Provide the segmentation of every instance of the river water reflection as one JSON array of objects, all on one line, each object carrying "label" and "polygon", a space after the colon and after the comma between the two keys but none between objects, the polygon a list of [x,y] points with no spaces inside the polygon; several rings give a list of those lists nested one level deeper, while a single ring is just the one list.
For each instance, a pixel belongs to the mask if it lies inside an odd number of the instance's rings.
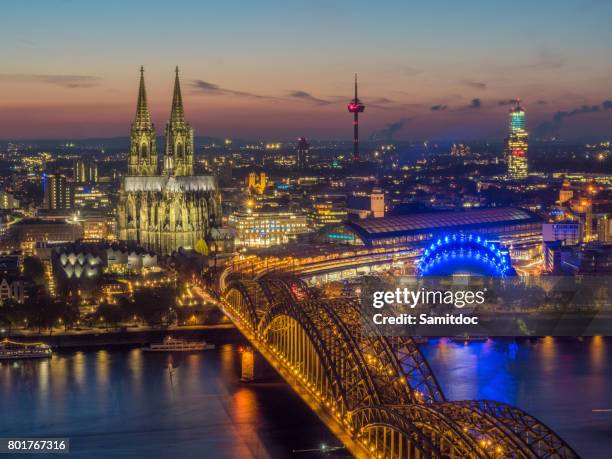
[{"label": "river water reflection", "polygon": [[[278,377],[272,376],[257,384],[240,384],[240,354],[236,345],[224,345],[215,350],[194,354],[167,354],[145,353],[137,349],[57,352],[51,360],[0,364],[0,437],[21,436],[70,437],[72,458],[130,458],[250,458],[321,457],[318,453],[292,451],[315,449],[321,444],[338,445],[337,441],[299,399]],[[557,430],[586,458],[607,457],[612,445],[612,412],[592,410],[612,409],[612,341],[604,338],[587,339],[583,341],[546,338],[535,342],[500,340],[465,345],[444,340],[433,340],[423,346],[423,350],[449,399],[485,398],[503,401],[519,406]],[[175,370],[167,370],[170,362]]]}]

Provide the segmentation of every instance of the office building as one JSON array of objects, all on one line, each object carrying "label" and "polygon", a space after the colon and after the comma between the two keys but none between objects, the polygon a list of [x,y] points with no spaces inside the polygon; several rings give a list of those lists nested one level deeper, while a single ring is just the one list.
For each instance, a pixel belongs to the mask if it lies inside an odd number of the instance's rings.
[{"label": "office building", "polygon": [[520,105],[519,101],[517,100],[514,107],[509,111],[509,132],[508,136],[505,140],[505,153],[507,164],[507,174],[510,179],[523,179],[527,177],[528,173],[528,134],[526,130],[525,115],[525,111]]},{"label": "office building", "polygon": [[299,137],[296,149],[296,164],[298,169],[302,170],[307,169],[310,161],[310,146],[307,141],[305,137]]},{"label": "office building", "polygon": [[73,181],[78,184],[93,184],[98,182],[98,163],[94,160],[78,159],[74,161],[73,168]]},{"label": "office building", "polygon": [[282,244],[285,244],[294,239],[300,234],[308,233],[311,230],[308,224],[308,220],[306,215],[300,215],[290,211],[254,211],[249,210],[235,212],[229,216],[229,224],[235,228],[236,232],[236,246],[251,247],[265,247]]},{"label": "office building", "polygon": [[380,189],[374,188],[371,193],[357,194],[352,195],[347,198],[347,212],[349,218],[363,219],[370,218],[381,218],[385,216],[385,199],[384,192]]},{"label": "office building", "polygon": [[548,242],[559,241],[564,245],[575,245],[580,243],[582,239],[581,230],[581,224],[577,221],[561,221],[563,222],[545,223],[542,224],[542,234],[544,243]]},{"label": "office building", "polygon": [[66,177],[62,174],[45,174],[44,179],[44,197],[43,208],[51,210],[61,210],[72,209],[74,206],[74,188],[72,183],[68,182]]},{"label": "office building", "polygon": [[347,211],[344,205],[328,201],[326,202],[315,202],[310,210],[308,214],[312,227],[318,229],[330,224],[340,223],[346,220],[347,216]]}]

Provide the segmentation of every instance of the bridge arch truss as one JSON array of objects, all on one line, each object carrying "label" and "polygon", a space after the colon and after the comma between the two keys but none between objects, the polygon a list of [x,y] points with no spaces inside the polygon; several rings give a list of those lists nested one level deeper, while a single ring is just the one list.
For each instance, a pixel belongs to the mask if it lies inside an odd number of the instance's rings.
[{"label": "bridge arch truss", "polygon": [[253,345],[344,443],[357,458],[538,458],[556,459],[577,458],[575,451],[554,432],[541,422],[518,408],[492,401],[447,401],[432,371],[412,337],[383,337],[377,329],[361,319],[360,306],[356,300],[345,298],[327,299],[311,289],[299,278],[283,274],[261,276],[257,279],[233,279],[227,283],[220,302],[220,307]]}]

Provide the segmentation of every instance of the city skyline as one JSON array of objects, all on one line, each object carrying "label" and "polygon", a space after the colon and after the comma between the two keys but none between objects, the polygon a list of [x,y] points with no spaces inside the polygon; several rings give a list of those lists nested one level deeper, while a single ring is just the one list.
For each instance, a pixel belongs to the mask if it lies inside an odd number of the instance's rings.
[{"label": "city skyline", "polygon": [[612,270],[612,67],[610,59],[612,2],[589,0],[386,2],[377,4],[363,0],[270,0],[235,2],[112,0],[104,2],[5,0],[0,21],[0,258],[0,404],[9,415],[1,424],[0,453],[70,453],[76,458],[227,458],[346,457],[386,459],[443,458],[608,458],[611,444],[612,395],[612,304],[609,300]]},{"label": "city skyline", "polygon": [[11,65],[0,68],[0,139],[109,137],[127,136],[126,124],[132,119],[139,65],[145,66],[153,122],[161,127],[169,110],[174,66],[180,66],[184,83],[185,109],[199,135],[218,137],[295,139],[299,136],[316,139],[350,139],[352,132],[345,115],[345,102],[352,94],[352,74],[360,73],[360,94],[368,109],[362,123],[363,140],[375,135],[404,139],[503,138],[509,101],[519,96],[530,114],[528,130],[537,136],[561,135],[565,139],[609,136],[612,129],[612,66],[605,57],[611,33],[605,22],[612,7],[604,2],[520,2],[507,6],[473,2],[447,5],[441,16],[429,6],[395,3],[376,6],[339,2],[314,8],[301,2],[289,6],[269,0],[248,14],[232,5],[202,7],[196,3],[184,4],[185,18],[180,24],[164,22],[173,13],[171,5],[106,3],[104,7],[66,3],[50,5],[15,4],[7,8],[0,47]]}]

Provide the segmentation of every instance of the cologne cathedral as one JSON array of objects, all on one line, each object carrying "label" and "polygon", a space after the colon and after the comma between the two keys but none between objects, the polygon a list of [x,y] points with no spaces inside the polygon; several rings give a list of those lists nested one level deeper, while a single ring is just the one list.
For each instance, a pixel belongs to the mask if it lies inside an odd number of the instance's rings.
[{"label": "cologne cathedral", "polygon": [[134,243],[160,254],[170,254],[180,248],[195,248],[199,240],[208,241],[212,229],[221,226],[221,199],[215,178],[211,175],[194,175],[193,159],[194,145],[193,130],[185,120],[177,66],[170,118],[166,126],[164,152],[162,160],[158,158],[156,134],[147,103],[143,67],[141,72],[136,114],[131,130],[127,175],[122,180],[117,211],[118,236],[120,240]]}]

